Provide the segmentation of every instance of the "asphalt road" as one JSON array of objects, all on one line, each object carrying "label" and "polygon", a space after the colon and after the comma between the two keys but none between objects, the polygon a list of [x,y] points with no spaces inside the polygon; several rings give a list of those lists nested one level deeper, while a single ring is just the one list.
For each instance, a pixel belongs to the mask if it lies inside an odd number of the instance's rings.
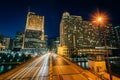
[{"label": "asphalt road", "polygon": [[52,58],[53,62],[53,66],[60,66],[69,65],[66,61],[55,54],[54,53]]},{"label": "asphalt road", "polygon": [[67,60],[62,57],[55,54],[53,54],[53,59],[52,57],[53,61],[53,80],[99,80],[94,78],[97,77],[91,73],[87,71],[82,69],[82,68],[79,67]]},{"label": "asphalt road", "polygon": [[50,53],[46,54],[38,58],[34,61],[30,63],[30,64],[24,67],[10,76],[6,79],[9,80],[48,80],[49,66],[49,60],[50,54],[48,54]]},{"label": "asphalt road", "polygon": [[[83,69],[76,65],[72,63],[68,60],[58,55],[49,53],[44,55],[40,57],[39,57],[33,61],[29,64],[24,67],[20,70],[16,72],[7,78],[7,80],[50,80],[48,79],[55,80],[101,80],[100,77],[87,70]],[[108,74],[106,74],[108,73],[104,74],[104,76],[107,80],[108,76]],[[120,80],[119,78],[115,77],[113,77],[113,80]],[[52,55],[52,60],[50,56],[50,55]],[[49,62],[50,60],[50,64]],[[50,71],[49,69],[50,67]],[[52,73],[49,73],[50,72]]]}]

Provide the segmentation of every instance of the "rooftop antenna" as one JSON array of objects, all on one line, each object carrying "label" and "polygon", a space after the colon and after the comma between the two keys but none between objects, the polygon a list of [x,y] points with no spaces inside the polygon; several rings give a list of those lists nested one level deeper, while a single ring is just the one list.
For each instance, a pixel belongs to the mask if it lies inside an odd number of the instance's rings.
[{"label": "rooftop antenna", "polygon": [[28,12],[30,12],[30,6],[28,6]]}]

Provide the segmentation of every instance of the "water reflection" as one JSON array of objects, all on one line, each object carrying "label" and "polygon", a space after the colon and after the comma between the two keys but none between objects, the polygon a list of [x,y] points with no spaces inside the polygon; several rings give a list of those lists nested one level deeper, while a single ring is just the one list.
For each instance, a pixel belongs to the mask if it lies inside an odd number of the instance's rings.
[{"label": "water reflection", "polygon": [[[117,58],[113,57],[109,59],[111,60],[110,61],[112,73],[113,74],[120,77],[120,68],[119,70],[120,66],[120,57]],[[83,58],[69,58],[69,60],[77,64],[83,68],[88,69],[88,65],[87,58],[85,57]],[[105,60],[106,62],[106,67],[108,70],[107,60]],[[115,59],[114,60],[114,58],[115,58]]]},{"label": "water reflection", "polygon": [[12,66],[10,64],[8,67],[8,70],[12,69]]},{"label": "water reflection", "polygon": [[0,67],[0,72],[1,74],[4,70],[4,66],[2,64]]},{"label": "water reflection", "polygon": [[17,66],[15,65],[0,65],[0,74],[2,74],[14,68],[15,67]]},{"label": "water reflection", "polygon": [[77,64],[83,68],[88,68],[88,62],[78,62]]}]

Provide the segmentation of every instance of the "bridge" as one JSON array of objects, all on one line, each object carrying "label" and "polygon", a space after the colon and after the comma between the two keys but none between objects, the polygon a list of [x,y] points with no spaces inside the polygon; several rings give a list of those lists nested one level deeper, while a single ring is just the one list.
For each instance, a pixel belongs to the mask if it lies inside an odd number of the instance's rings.
[{"label": "bridge", "polygon": [[[95,74],[91,71],[84,69],[71,62],[65,58],[55,54],[49,53],[48,54],[42,55],[41,55],[26,62],[22,64],[16,68],[4,74],[0,75],[0,80],[109,80],[109,76],[108,73],[105,73],[103,78],[101,78],[101,76]],[[112,75],[113,79],[114,80],[120,80],[120,78],[113,76]]]}]

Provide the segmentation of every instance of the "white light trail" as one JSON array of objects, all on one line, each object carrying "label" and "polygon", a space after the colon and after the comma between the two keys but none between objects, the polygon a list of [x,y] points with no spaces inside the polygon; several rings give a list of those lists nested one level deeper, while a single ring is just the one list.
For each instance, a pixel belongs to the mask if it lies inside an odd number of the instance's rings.
[{"label": "white light trail", "polygon": [[49,69],[49,60],[50,54],[49,53],[44,55],[32,62],[28,65],[23,68],[15,73],[6,79],[12,80],[15,79],[24,79],[22,78],[26,79],[24,78],[30,78],[30,80],[47,80],[45,79],[48,75]]}]

